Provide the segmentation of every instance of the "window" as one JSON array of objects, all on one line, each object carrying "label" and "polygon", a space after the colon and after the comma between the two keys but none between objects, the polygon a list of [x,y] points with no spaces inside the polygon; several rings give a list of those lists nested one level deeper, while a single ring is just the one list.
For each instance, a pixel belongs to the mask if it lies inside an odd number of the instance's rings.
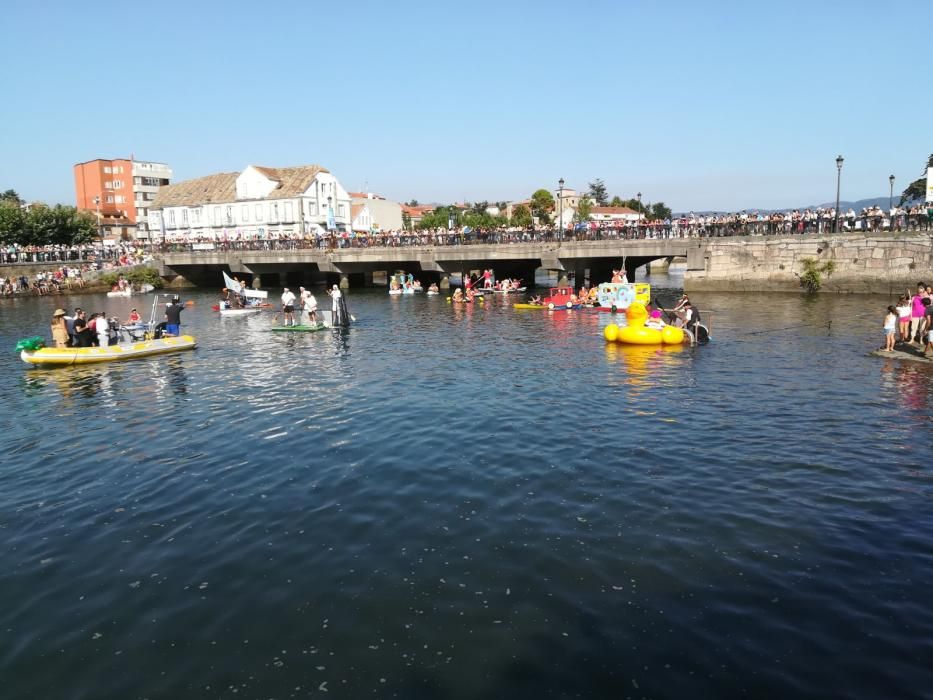
[{"label": "window", "polygon": [[103,184],[104,189],[112,189],[112,182],[110,181],[105,181]]},{"label": "window", "polygon": [[225,218],[227,224],[233,224],[233,215],[232,206],[225,206]]},{"label": "window", "polygon": [[122,204],[126,201],[124,196],[116,196],[115,199],[115,203]]},{"label": "window", "polygon": [[175,224],[175,211],[173,210],[169,210],[168,215],[168,225],[170,226],[174,226]]},{"label": "window", "polygon": [[188,210],[183,208],[182,213],[182,223],[186,225],[187,225],[188,221]]},{"label": "window", "polygon": [[114,180],[113,183],[113,189],[120,189],[124,186],[122,180]]},{"label": "window", "polygon": [[309,216],[313,216],[316,212],[316,203],[313,201],[309,200],[307,206],[308,210],[308,214]]},{"label": "window", "polygon": [[141,185],[144,178],[137,176],[136,175],[133,179],[134,185]]},{"label": "window", "polygon": [[201,212],[200,208],[196,208],[192,210],[192,219],[195,225],[200,225]]},{"label": "window", "polygon": [[114,197],[111,195],[109,195],[105,197],[105,201],[108,203],[113,203],[114,201]]},{"label": "window", "polygon": [[270,222],[279,222],[279,207],[278,203],[274,203],[276,204],[272,204],[270,218]]},{"label": "window", "polygon": [[221,224],[221,211],[219,206],[215,206],[213,209],[213,225],[218,226]]},{"label": "window", "polygon": [[112,173],[112,168],[109,166],[104,166],[103,171],[104,173],[108,174]]},{"label": "window", "polygon": [[263,204],[255,204],[255,218],[257,222],[263,222]]},{"label": "window", "polygon": [[286,202],[284,205],[284,220],[287,222],[291,222],[294,220],[293,211],[293,206],[292,202]]},{"label": "window", "polygon": [[338,216],[340,217],[344,217],[345,215],[345,208],[343,204],[338,204]]},{"label": "window", "polygon": [[249,221],[249,205],[241,205],[241,223],[245,223]]}]

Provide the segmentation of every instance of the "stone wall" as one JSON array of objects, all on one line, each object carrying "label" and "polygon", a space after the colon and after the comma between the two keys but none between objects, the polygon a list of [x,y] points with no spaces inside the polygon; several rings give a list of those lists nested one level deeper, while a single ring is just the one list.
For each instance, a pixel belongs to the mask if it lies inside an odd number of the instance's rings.
[{"label": "stone wall", "polygon": [[914,288],[921,279],[933,285],[933,233],[911,233],[907,234],[851,234],[815,236],[755,237],[708,239],[703,252],[705,263],[702,269],[690,269],[685,273],[684,286],[688,291],[801,291],[798,276],[804,272],[803,259],[811,258],[821,263],[833,261],[835,268],[831,275],[823,274],[821,292],[846,293],[901,294],[908,286]]}]

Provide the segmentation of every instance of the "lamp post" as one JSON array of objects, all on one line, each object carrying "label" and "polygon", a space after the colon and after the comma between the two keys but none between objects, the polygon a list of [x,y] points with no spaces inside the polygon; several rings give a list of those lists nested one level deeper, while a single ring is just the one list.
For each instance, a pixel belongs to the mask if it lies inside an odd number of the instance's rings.
[{"label": "lamp post", "polygon": [[893,174],[889,176],[890,189],[889,202],[889,213],[893,208],[893,189],[895,180],[895,176]]},{"label": "lamp post", "polygon": [[837,233],[838,229],[839,209],[840,199],[841,172],[844,160],[843,156],[839,155],[836,159],[837,173],[837,192],[836,203],[833,227],[833,233]]},{"label": "lamp post", "polygon": [[101,259],[97,268],[101,267],[104,254],[104,244],[103,231],[101,223],[100,205],[101,201],[101,197],[99,195],[94,197],[94,201],[96,209],[97,226],[101,249],[100,252]]},{"label": "lamp post", "polygon": [[640,237],[639,236],[639,230],[640,222],[642,218],[642,207],[641,205],[642,193],[639,191],[636,196],[637,196],[638,204],[639,216],[636,222],[636,238]]},{"label": "lamp post", "polygon": [[563,223],[562,215],[563,201],[563,190],[565,182],[563,178],[560,178],[558,182],[559,186],[559,201],[558,199],[559,207],[558,236],[558,241],[562,241]]}]

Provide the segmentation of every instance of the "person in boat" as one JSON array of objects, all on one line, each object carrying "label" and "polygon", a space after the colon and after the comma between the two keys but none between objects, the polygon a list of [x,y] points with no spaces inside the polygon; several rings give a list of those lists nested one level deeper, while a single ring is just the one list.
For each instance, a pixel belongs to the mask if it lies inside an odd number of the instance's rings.
[{"label": "person in boat", "polygon": [[166,305],[165,314],[165,335],[180,336],[180,314],[184,307],[176,295],[173,300]]},{"label": "person in boat", "polygon": [[464,296],[463,291],[458,287],[454,292],[452,296],[452,301],[458,303],[464,301]]},{"label": "person in boat", "polygon": [[684,304],[683,312],[684,314],[684,327],[692,333],[696,334],[696,327],[700,320],[699,310],[694,307],[688,299]]},{"label": "person in boat", "polygon": [[344,296],[336,283],[332,288],[329,293],[332,299],[333,325],[336,327],[345,327],[350,325],[350,317],[347,308]]},{"label": "person in boat", "polygon": [[684,310],[685,306],[690,300],[685,292],[678,300],[675,306],[673,307],[672,312],[675,317],[674,325],[677,327],[684,327],[685,323],[685,315]]},{"label": "person in boat", "polygon": [[624,283],[624,278],[622,274],[622,270],[614,269],[612,271],[611,283]]},{"label": "person in boat", "polygon": [[294,306],[296,299],[294,294],[287,287],[283,289],[283,293],[281,296],[281,304],[283,315],[283,323],[287,326],[292,326],[296,325],[294,315]]},{"label": "person in boat", "polygon": [[483,276],[484,280],[483,287],[485,289],[493,289],[493,280],[492,282],[493,272],[491,268],[489,269],[484,269]]},{"label": "person in boat", "polygon": [[95,325],[95,330],[97,334],[98,344],[101,347],[106,347],[110,345],[110,330],[109,321],[105,313],[102,312],[97,314]]},{"label": "person in boat", "polygon": [[416,291],[422,291],[423,288],[421,283],[419,280],[415,279],[412,284],[413,289]]},{"label": "person in boat", "polygon": [[66,311],[59,308],[54,311],[50,327],[52,338],[55,343],[55,348],[64,348],[68,347],[69,337],[65,320]]},{"label": "person in boat", "polygon": [[76,309],[76,316],[74,322],[74,332],[75,340],[74,345],[77,347],[91,347],[93,339],[93,333],[88,327],[88,320],[86,317],[86,312],[82,309]]},{"label": "person in boat", "polygon": [[472,287],[473,282],[472,281],[471,276],[468,275],[464,276],[464,285],[463,283],[464,290],[470,290]]},{"label": "person in boat", "polygon": [[522,281],[521,278],[516,278],[511,281],[511,289],[516,290],[518,290],[522,287],[520,286]]},{"label": "person in boat", "polygon": [[539,295],[533,295],[529,300],[529,304],[539,305],[543,304],[543,300],[541,296]]},{"label": "person in boat", "polygon": [[136,308],[133,308],[130,313],[126,321],[126,325],[135,325],[141,321],[141,317]]},{"label": "person in boat", "polygon": [[69,345],[73,347],[77,346],[75,334],[75,320],[78,313],[81,309],[76,307],[74,311],[74,316],[70,316],[66,315],[63,317],[65,322],[67,331],[69,336]]},{"label": "person in boat", "polygon": [[439,290],[437,283],[433,283],[429,286],[428,291],[432,292],[436,293],[440,291]]},{"label": "person in boat", "polygon": [[662,313],[659,309],[655,309],[650,312],[649,317],[644,324],[646,328],[661,330],[666,325],[662,317]]}]

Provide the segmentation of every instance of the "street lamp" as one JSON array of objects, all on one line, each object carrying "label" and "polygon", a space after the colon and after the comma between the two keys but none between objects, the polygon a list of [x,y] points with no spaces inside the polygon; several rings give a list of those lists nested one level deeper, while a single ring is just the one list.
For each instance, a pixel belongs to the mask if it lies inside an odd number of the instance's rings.
[{"label": "street lamp", "polygon": [[639,191],[637,194],[639,216],[636,222],[636,239],[639,235],[639,228],[640,222],[642,218],[642,214],[643,210],[641,205],[642,193]]},{"label": "street lamp", "polygon": [[563,178],[560,178],[558,182],[559,186],[559,205],[558,238],[559,241],[562,240],[563,224],[562,214],[563,198],[563,190],[565,182]]},{"label": "street lamp", "polygon": [[889,202],[889,214],[893,207],[893,189],[895,180],[895,176],[893,174],[889,176],[890,189]]},{"label": "street lamp", "polygon": [[836,159],[837,173],[837,192],[835,212],[833,227],[833,231],[835,234],[838,230],[840,196],[841,172],[844,160],[843,156],[839,155]]},{"label": "street lamp", "polygon": [[94,201],[96,209],[97,225],[99,239],[101,248],[100,252],[101,260],[101,264],[104,254],[104,243],[103,232],[101,222],[100,207],[101,199],[99,195],[94,197]]}]

